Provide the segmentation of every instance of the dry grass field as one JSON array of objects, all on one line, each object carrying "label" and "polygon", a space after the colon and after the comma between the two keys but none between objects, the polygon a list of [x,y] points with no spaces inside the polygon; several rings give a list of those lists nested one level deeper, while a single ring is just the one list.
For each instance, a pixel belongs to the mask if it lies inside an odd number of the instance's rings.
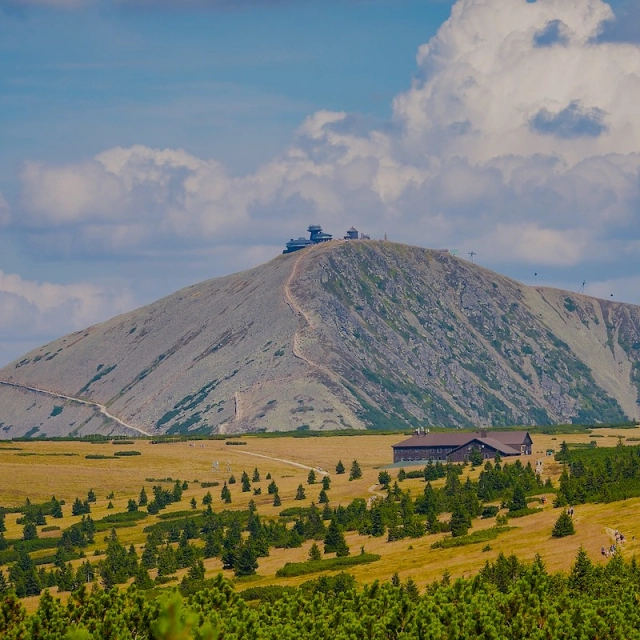
[{"label": "dry grass field", "polygon": [[[392,461],[391,445],[401,441],[404,436],[370,435],[309,438],[245,438],[246,446],[229,446],[223,441],[205,441],[159,444],[139,439],[131,445],[78,442],[0,442],[0,505],[7,507],[23,505],[27,497],[33,502],[43,502],[53,495],[66,501],[63,520],[48,519],[48,524],[65,528],[81,519],[70,515],[72,501],[77,497],[84,499],[92,488],[99,498],[90,512],[94,520],[126,510],[128,499],[137,499],[143,485],[151,497],[152,479],[171,478],[190,482],[181,502],[173,504],[161,513],[188,509],[193,496],[201,509],[203,496],[211,490],[214,510],[246,508],[251,498],[256,502],[260,516],[274,519],[282,509],[317,502],[322,474],[318,473],[317,485],[306,485],[308,469],[297,465],[326,470],[331,476],[330,505],[346,504],[357,497],[370,498],[380,488],[376,486],[378,472]],[[601,563],[600,546],[610,544],[610,530],[623,530],[628,540],[624,554],[630,557],[637,552],[640,537],[639,498],[616,503],[581,505],[575,509],[576,536],[553,540],[549,534],[559,513],[548,501],[542,512],[509,522],[517,528],[502,534],[483,552],[484,543],[450,549],[430,549],[432,543],[447,533],[388,543],[386,537],[376,538],[350,533],[346,536],[353,555],[362,547],[383,557],[376,563],[349,568],[359,581],[386,580],[396,571],[402,579],[412,576],[420,586],[442,575],[446,569],[454,577],[476,573],[484,563],[502,552],[530,560],[539,552],[550,570],[568,570],[580,545],[584,545],[593,560]],[[562,467],[544,454],[547,449],[558,449],[562,441],[585,444],[595,439],[600,447],[616,445],[619,437],[635,446],[640,430],[600,429],[591,433],[550,436],[533,434],[534,454],[522,462],[544,460],[544,476],[557,480]],[[272,549],[269,558],[260,558],[257,576],[239,581],[239,587],[274,584],[298,584],[318,575],[286,579],[275,578],[275,572],[287,562],[306,560],[311,542],[298,549]],[[117,530],[122,543],[144,545],[143,527],[157,521],[154,515],[132,527]],[[251,475],[256,466],[261,474],[262,495],[241,492],[240,477],[244,469]],[[363,478],[349,483],[348,475],[335,475],[335,464],[341,459],[347,469],[355,458],[362,468]],[[104,460],[86,459],[86,454],[108,454],[127,449],[139,451],[143,455]],[[223,483],[232,473],[239,482],[231,486],[232,505],[223,505],[219,495]],[[283,504],[275,509],[267,492],[267,472],[276,481]],[[14,514],[6,514],[7,538],[17,539],[23,534]],[[421,480],[406,480],[401,485],[417,496],[425,486]],[[105,549],[104,534],[97,534],[94,545],[85,551],[90,560],[97,549]],[[222,568],[218,558],[204,562],[209,576]],[[304,484],[307,500],[294,501],[297,486]],[[473,530],[494,525],[494,520],[475,520]],[[198,482],[220,482],[220,487],[202,488]],[[107,494],[114,492],[113,510],[107,510]],[[398,469],[392,468],[389,473],[395,478]],[[41,535],[61,535],[53,532]]]}]

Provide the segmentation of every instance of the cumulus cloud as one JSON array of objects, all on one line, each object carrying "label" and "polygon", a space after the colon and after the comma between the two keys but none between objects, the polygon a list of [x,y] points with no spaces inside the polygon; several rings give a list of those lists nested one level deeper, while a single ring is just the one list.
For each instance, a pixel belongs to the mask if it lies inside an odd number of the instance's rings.
[{"label": "cumulus cloud", "polygon": [[581,263],[598,242],[600,259],[615,259],[614,247],[640,239],[637,211],[640,204],[640,123],[636,115],[640,97],[640,45],[598,41],[603,29],[615,16],[603,0],[557,0],[457,0],[449,19],[417,55],[418,70],[410,88],[394,99],[391,121],[377,128],[355,114],[321,111],[306,118],[287,151],[246,176],[234,177],[216,160],[198,158],[180,150],[160,150],[139,146],[110,149],[85,162],[63,166],[27,163],[22,172],[22,202],[11,210],[12,224],[23,229],[36,250],[58,254],[112,255],[124,252],[135,255],[234,246],[240,252],[256,246],[278,246],[316,220],[337,234],[353,224],[379,238],[387,231],[391,238],[431,246],[481,247],[494,260],[567,266]]},{"label": "cumulus cloud", "polygon": [[105,318],[131,309],[135,303],[132,295],[125,290],[88,283],[80,283],[65,285],[25,280],[16,274],[7,274],[0,270],[0,341],[4,343],[8,342],[50,338],[70,330],[80,329]]}]

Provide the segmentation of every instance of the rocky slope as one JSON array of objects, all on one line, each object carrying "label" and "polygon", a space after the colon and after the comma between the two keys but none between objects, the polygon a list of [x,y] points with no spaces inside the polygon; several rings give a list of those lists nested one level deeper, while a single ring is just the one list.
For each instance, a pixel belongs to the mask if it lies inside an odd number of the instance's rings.
[{"label": "rocky slope", "polygon": [[[531,288],[448,254],[388,242],[360,241],[329,243],[275,259],[259,268],[189,287],[148,306],[52,342],[0,370],[0,380],[19,386],[0,385],[0,437],[128,432],[108,417],[109,413],[144,433],[227,432],[262,430],[413,427],[421,425],[465,426],[636,420],[640,382],[640,308],[552,289]],[[47,391],[96,403],[83,406],[69,399],[47,395]]]}]

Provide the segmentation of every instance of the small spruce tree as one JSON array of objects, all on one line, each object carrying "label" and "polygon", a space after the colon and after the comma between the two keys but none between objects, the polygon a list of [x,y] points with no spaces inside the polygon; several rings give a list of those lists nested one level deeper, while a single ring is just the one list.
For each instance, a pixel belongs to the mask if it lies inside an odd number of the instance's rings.
[{"label": "small spruce tree", "polygon": [[254,470],[252,477],[252,482],[256,483],[261,481],[260,474],[257,468],[257,466]]},{"label": "small spruce tree", "polygon": [[308,554],[308,561],[316,561],[321,560],[322,556],[321,551],[318,545],[314,542],[311,547]]},{"label": "small spruce tree", "polygon": [[128,502],[127,511],[130,512],[134,512],[138,511],[138,505],[136,501],[132,499],[129,499]]},{"label": "small spruce tree", "polygon": [[58,519],[63,517],[63,514],[61,505],[59,501],[54,497],[52,500],[52,508],[51,513],[52,517]]},{"label": "small spruce tree", "polygon": [[349,555],[349,549],[347,545],[343,534],[339,527],[337,522],[334,517],[331,521],[324,538],[324,554],[335,552],[338,557],[341,557]]},{"label": "small spruce tree", "polygon": [[196,497],[192,497],[191,502],[190,500],[191,509],[196,509],[197,507],[197,502],[195,498]]},{"label": "small spruce tree", "polygon": [[339,460],[336,466],[336,474],[340,475],[345,473],[345,468],[341,460]]},{"label": "small spruce tree", "polygon": [[322,481],[322,486],[323,490],[327,491],[330,489],[331,481],[329,475],[324,475]]},{"label": "small spruce tree", "polygon": [[144,487],[141,490],[138,502],[139,506],[144,506],[148,504],[148,498],[145,490]]},{"label": "small spruce tree", "polygon": [[276,507],[282,506],[281,505],[281,500],[279,496],[279,493],[276,491],[274,494],[273,502],[273,506]]},{"label": "small spruce tree", "polygon": [[93,489],[90,489],[88,493],[87,501],[91,503],[92,502],[96,502],[97,500],[96,494],[95,493]]},{"label": "small spruce tree", "polygon": [[296,493],[295,500],[302,500],[306,499],[305,490],[302,484],[299,484],[298,488]]},{"label": "small spruce tree", "polygon": [[349,477],[349,481],[351,481],[362,478],[362,471],[359,464],[357,460],[353,460],[350,471]]},{"label": "small spruce tree", "polygon": [[552,537],[556,538],[560,538],[575,534],[575,529],[572,518],[564,510],[560,515],[556,522],[552,531]]},{"label": "small spruce tree", "polygon": [[308,474],[307,480],[307,484],[311,485],[316,483],[316,477],[315,470],[311,469]]},{"label": "small spruce tree", "polygon": [[509,512],[511,513],[522,510],[527,508],[527,503],[525,494],[522,486],[518,484],[514,488],[512,500],[509,505]]},{"label": "small spruce tree", "polygon": [[36,526],[33,522],[29,522],[24,525],[23,529],[23,533],[22,540],[33,540],[38,538]]},{"label": "small spruce tree", "polygon": [[318,500],[319,504],[327,504],[329,501],[328,495],[324,489],[322,489],[319,494]]},{"label": "small spruce tree", "polygon": [[[205,495],[202,500],[202,504],[206,506],[212,504],[213,500],[210,490]],[[223,501],[224,500],[224,496],[222,496]],[[226,483],[225,486],[226,488]]]}]

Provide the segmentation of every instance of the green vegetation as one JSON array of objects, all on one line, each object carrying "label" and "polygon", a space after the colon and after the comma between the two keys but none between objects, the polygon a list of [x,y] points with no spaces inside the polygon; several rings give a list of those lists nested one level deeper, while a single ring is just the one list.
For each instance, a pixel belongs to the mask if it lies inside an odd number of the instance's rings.
[{"label": "green vegetation", "polygon": [[[397,577],[391,582],[369,584],[360,589],[344,574],[303,584],[299,589],[278,587],[249,588],[244,598],[221,576],[205,581],[193,570],[180,586],[185,598],[177,594],[143,598],[137,589],[126,591],[96,589],[76,591],[65,603],[46,593],[42,595],[38,609],[29,615],[14,594],[5,592],[0,617],[0,629],[7,640],[46,638],[114,638],[147,640],[267,638],[282,637],[304,640],[349,640],[353,638],[455,638],[461,640],[483,638],[515,639],[520,638],[598,638],[602,640],[625,640],[639,636],[640,611],[636,605],[640,579],[636,565],[615,557],[604,567],[595,567],[581,550],[568,576],[548,573],[539,559],[528,565],[502,555],[487,564],[477,577],[450,582],[448,576],[427,586],[422,595],[414,583],[401,583]],[[113,539],[102,565],[103,577],[134,573],[137,585],[144,585],[144,571],[126,565],[129,552]],[[38,593],[31,581],[36,571],[24,557],[13,573],[23,592]],[[94,577],[89,568],[81,564],[82,570],[74,574],[60,568],[59,574],[72,587]],[[255,601],[250,607],[245,600]]]},{"label": "green vegetation", "polygon": [[499,534],[513,529],[515,527],[503,526],[497,526],[487,529],[479,530],[467,535],[458,537],[444,538],[430,545],[432,549],[442,549],[466,546],[468,545],[491,541],[497,538]]},{"label": "green vegetation", "polygon": [[275,573],[277,577],[295,577],[325,571],[337,569],[342,569],[346,567],[375,562],[382,557],[376,554],[365,554],[349,557],[340,557],[307,561],[298,563],[287,563]]}]

